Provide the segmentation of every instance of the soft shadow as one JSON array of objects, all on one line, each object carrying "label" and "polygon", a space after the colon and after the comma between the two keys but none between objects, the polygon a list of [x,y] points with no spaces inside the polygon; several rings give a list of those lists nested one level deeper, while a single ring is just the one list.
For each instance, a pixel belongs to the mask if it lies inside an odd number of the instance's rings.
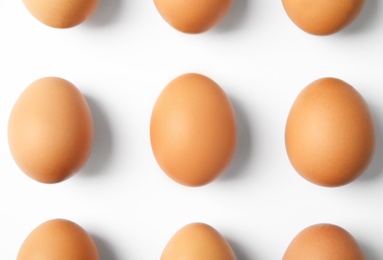
[{"label": "soft shadow", "polygon": [[357,240],[359,245],[362,249],[366,257],[366,259],[372,260],[377,259],[382,259],[382,256],[378,254],[378,253],[375,249],[371,247],[367,244],[362,241]]},{"label": "soft shadow", "polygon": [[230,239],[225,238],[228,242],[233,250],[236,256],[237,260],[253,260],[257,259],[255,257],[250,255],[242,246],[235,241]]},{"label": "soft shadow", "polygon": [[108,118],[99,102],[92,98],[86,95],[86,99],[91,111],[93,119],[94,129],[94,141],[92,151],[89,159],[83,170],[84,173],[88,173],[88,175],[94,176],[95,174],[103,172],[103,170],[106,166],[107,162],[111,158],[113,147],[113,142],[111,130]]},{"label": "soft shadow", "polygon": [[99,0],[99,3],[97,9],[88,22],[89,25],[98,26],[96,27],[105,26],[111,24],[117,19],[118,15],[122,8],[121,9],[123,1],[124,0]]},{"label": "soft shadow", "polygon": [[359,15],[343,32],[347,34],[351,34],[358,33],[367,29],[374,19],[378,17],[379,13],[379,5],[381,0],[366,0],[363,9]]},{"label": "soft shadow", "polygon": [[218,24],[217,29],[219,31],[225,32],[234,30],[240,26],[243,22],[246,17],[246,15],[248,12],[249,0],[233,0],[230,8],[227,14],[222,21]]},{"label": "soft shadow", "polygon": [[230,96],[230,100],[234,110],[236,118],[237,134],[237,143],[235,153],[231,163],[228,168],[224,173],[221,179],[226,180],[233,178],[237,178],[250,161],[251,156],[252,152],[252,132],[250,128],[249,119],[247,114],[245,110],[237,100],[231,97]]},{"label": "soft shadow", "polygon": [[91,234],[91,236],[96,245],[99,252],[100,258],[100,260],[116,260],[118,259],[117,256],[112,247],[109,243],[97,235]]},{"label": "soft shadow", "polygon": [[382,138],[383,134],[383,114],[379,111],[378,107],[372,106],[370,103],[370,110],[374,121],[375,127],[376,143],[374,156],[372,160],[372,161],[367,169],[360,178],[363,181],[375,180],[377,178],[381,176],[382,176],[383,170],[383,142]]}]

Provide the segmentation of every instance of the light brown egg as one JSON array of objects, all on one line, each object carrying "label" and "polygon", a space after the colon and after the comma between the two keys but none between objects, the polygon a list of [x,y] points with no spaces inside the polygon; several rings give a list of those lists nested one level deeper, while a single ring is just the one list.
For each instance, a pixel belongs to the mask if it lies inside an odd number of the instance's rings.
[{"label": "light brown egg", "polygon": [[361,95],[349,84],[339,79],[333,78],[322,78],[308,85],[297,97],[290,111],[286,125],[285,138],[287,153],[292,165],[299,174],[309,181],[319,185],[332,187],[346,184],[352,181],[362,174],[371,161],[374,152],[375,142],[375,133],[373,120],[366,103]]},{"label": "light brown egg", "polygon": [[308,33],[316,35],[328,35],[339,31],[351,23],[358,15],[362,10],[365,0],[282,0],[284,8],[290,19],[300,28]]},{"label": "light brown egg", "polygon": [[58,28],[69,28],[77,25],[83,22],[87,19],[93,14],[96,9],[98,4],[98,0],[23,0],[24,4],[28,10],[36,19],[45,24],[51,27]]},{"label": "light brown egg", "polygon": [[89,234],[81,227],[77,224],[68,220],[60,219],[54,219],[43,223],[33,230],[27,237],[21,246],[17,256],[17,260],[99,260],[99,254],[96,245]]},{"label": "light brown egg", "polygon": [[357,260],[365,260],[366,258],[362,250],[353,236],[341,227],[331,224],[318,224],[309,227],[300,232],[292,241],[288,247],[283,257],[283,260]]},{"label": "light brown egg", "polygon": [[153,109],[150,126],[150,135],[153,152],[159,165],[168,176],[179,183],[189,186],[198,186],[206,184],[217,178],[230,162],[234,153],[236,142],[236,128],[234,111],[228,98],[222,89],[212,80],[205,76],[198,74],[184,74],[171,81],[162,92],[158,98]]},{"label": "light brown egg", "polygon": [[20,168],[30,177],[40,182],[47,183],[55,183],[65,180],[79,170],[85,163],[90,155],[93,139],[93,127],[91,113],[86,101],[80,91],[70,82],[61,78],[52,77],[48,77],[37,80],[25,89],[16,102],[10,115],[8,127],[8,134],[9,146],[12,153],[13,157]]},{"label": "light brown egg", "polygon": [[235,254],[229,244],[219,232],[209,225],[202,223],[194,223],[187,225],[174,234],[166,246],[161,256],[160,260],[174,260],[178,259],[187,260],[235,260],[236,258]]},{"label": "light brown egg", "polygon": [[192,34],[205,32],[216,24],[225,16],[229,9],[231,4],[231,0],[153,0],[158,11],[165,21],[178,30],[185,33],[192,33]]}]

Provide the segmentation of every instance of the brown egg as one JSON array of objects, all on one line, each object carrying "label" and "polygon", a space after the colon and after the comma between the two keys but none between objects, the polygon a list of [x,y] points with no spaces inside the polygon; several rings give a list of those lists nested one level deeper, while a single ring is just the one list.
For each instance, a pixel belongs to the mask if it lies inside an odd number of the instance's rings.
[{"label": "brown egg", "polygon": [[17,256],[17,260],[95,260],[99,260],[99,254],[96,246],[90,235],[81,227],[77,224],[68,220],[60,219],[54,219],[43,223],[36,228],[27,236],[20,249]]},{"label": "brown egg", "polygon": [[349,24],[355,19],[362,10],[365,0],[282,0],[282,2],[286,12],[291,20],[299,27],[308,33],[316,35],[328,35],[336,32],[347,26]]},{"label": "brown egg", "polygon": [[75,26],[83,22],[93,14],[98,4],[98,0],[32,0],[23,0],[24,4],[28,10],[36,19],[45,24],[51,27],[58,28],[67,28]]},{"label": "brown egg", "polygon": [[171,81],[159,96],[153,109],[150,128],[150,135],[153,152],[158,163],[165,173],[174,180],[182,184],[190,186],[198,186],[206,184],[217,178],[230,162],[234,153],[236,141],[236,129],[234,112],[229,100],[223,90],[212,80],[205,76],[198,74],[185,74]]},{"label": "brown egg", "polygon": [[319,185],[332,187],[346,184],[354,180],[365,170],[373,156],[375,144],[375,134],[373,120],[366,103],[361,95],[351,86],[342,80],[334,78],[322,78],[311,83],[299,94],[290,111],[286,125],[285,138],[287,153],[292,165],[299,174],[308,180]]},{"label": "brown egg", "polygon": [[161,256],[160,260],[174,260],[178,259],[187,260],[235,260],[236,258],[235,254],[229,244],[219,232],[209,225],[202,223],[193,223],[184,227],[177,232],[175,234],[170,240],[166,246]]},{"label": "brown egg", "polygon": [[198,33],[205,32],[219,22],[223,18],[230,8],[231,0],[153,0],[158,11],[165,21],[178,30],[185,33]]},{"label": "brown egg", "polygon": [[90,155],[93,138],[93,129],[91,113],[89,108],[85,99],[78,89],[71,83],[63,79],[54,77],[48,77],[37,80],[27,87],[16,102],[10,115],[8,127],[8,136],[9,144],[13,157],[20,168],[29,176],[38,181],[46,183],[54,183],[62,181],[66,179],[79,170],[85,163]]},{"label": "brown egg", "polygon": [[366,259],[365,255],[352,235],[342,228],[332,224],[318,224],[309,227],[300,232],[292,241],[288,247],[283,257],[283,260],[350,260],[362,260]]}]

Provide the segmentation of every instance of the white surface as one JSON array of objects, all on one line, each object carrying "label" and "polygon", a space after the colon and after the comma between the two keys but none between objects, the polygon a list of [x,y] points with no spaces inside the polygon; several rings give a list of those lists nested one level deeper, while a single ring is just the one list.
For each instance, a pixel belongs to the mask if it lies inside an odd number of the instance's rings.
[{"label": "white surface", "polygon": [[[360,242],[369,259],[383,259],[383,201],[383,152],[382,148],[383,120],[383,3],[378,0],[368,0],[360,17],[351,26],[339,33],[325,37],[312,36],[298,29],[287,17],[280,1],[236,0],[229,14],[221,24],[209,32],[198,35],[187,35],[176,31],[162,20],[151,1],[102,0],[97,13],[90,20],[75,28],[63,30],[52,29],[36,21],[26,10],[21,1],[0,0],[0,208],[0,259],[14,259],[22,242],[33,228],[51,218],[67,218],[83,226],[95,239],[103,260],[135,260],[158,259],[169,238],[181,227],[192,222],[201,221],[212,225],[228,239],[240,260],[269,259],[280,259],[291,240],[302,229],[312,224],[330,222],[344,227]],[[330,189],[316,186],[304,180],[294,171],[287,158],[284,145],[284,128],[287,115],[296,95],[310,82],[324,76],[338,77],[353,85],[364,97],[370,106],[375,119],[378,137],[376,156],[367,172],[358,180],[344,187]],[[239,140],[235,157],[229,169],[213,183],[199,188],[188,188],[171,181],[159,168],[152,154],[149,137],[149,126],[151,111],[157,97],[165,85],[175,77],[186,72],[198,72],[207,75],[220,84],[232,100],[238,120]],[[25,87],[38,78],[47,76],[60,76],[72,82],[84,93],[91,107],[95,122],[96,138],[93,153],[87,165],[79,174],[64,182],[53,185],[40,184],[30,179],[19,170],[11,157],[7,142],[7,122],[12,106]]]}]

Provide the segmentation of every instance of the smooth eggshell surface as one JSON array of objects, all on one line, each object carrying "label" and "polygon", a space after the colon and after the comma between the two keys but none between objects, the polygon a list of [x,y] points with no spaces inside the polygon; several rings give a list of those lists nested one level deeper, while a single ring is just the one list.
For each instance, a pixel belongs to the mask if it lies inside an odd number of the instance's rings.
[{"label": "smooth eggshell surface", "polygon": [[331,224],[318,224],[309,227],[300,232],[292,241],[288,247],[283,257],[283,260],[357,260],[365,260],[366,258],[362,250],[353,236],[341,227]]},{"label": "smooth eggshell surface", "polygon": [[69,28],[77,25],[83,22],[87,19],[93,14],[96,9],[98,4],[98,0],[23,0],[24,5],[28,10],[36,19],[45,24],[51,27],[58,28]]},{"label": "smooth eggshell surface", "polygon": [[33,230],[27,237],[20,248],[17,256],[17,260],[99,260],[99,254],[96,245],[89,234],[81,227],[77,224],[68,220],[60,219],[54,219],[43,223]]},{"label": "smooth eggshell surface", "polygon": [[38,79],[25,89],[16,102],[10,115],[8,127],[8,137],[10,149],[14,159],[18,165],[27,175],[36,180],[45,183],[55,183],[65,180],[79,170],[86,162],[90,154],[93,141],[93,127],[91,113],[86,101],[84,97],[76,87],[68,81],[61,78],[51,77]]},{"label": "smooth eggshell surface", "polygon": [[347,184],[360,176],[369,164],[373,156],[375,144],[375,131],[372,117],[366,103],[363,98],[352,86],[341,80],[334,78],[322,78],[308,85],[297,97],[291,109],[286,123],[285,140],[288,157],[296,171],[302,176],[308,180],[319,185],[332,187]]},{"label": "smooth eggshell surface", "polygon": [[284,8],[290,19],[299,27],[303,30],[311,34],[318,35],[328,35],[337,32],[345,27],[355,19],[362,10],[365,0],[282,0]]},{"label": "smooth eggshell surface", "polygon": [[200,33],[208,30],[220,21],[228,11],[231,4],[231,0],[153,0],[158,11],[165,21],[169,23],[174,28],[185,33]]},{"label": "smooth eggshell surface", "polygon": [[158,98],[153,109],[150,127],[150,135],[153,152],[158,163],[165,173],[175,181],[188,186],[198,186],[206,184],[217,178],[230,162],[234,153],[236,142],[236,129],[234,111],[228,98],[222,89],[212,80],[200,74],[185,74],[173,80],[167,85]]},{"label": "smooth eggshell surface", "polygon": [[170,240],[166,246],[161,256],[160,260],[174,260],[178,259],[187,260],[234,260],[237,258],[229,244],[219,232],[209,225],[202,223],[192,223],[179,230]]}]

